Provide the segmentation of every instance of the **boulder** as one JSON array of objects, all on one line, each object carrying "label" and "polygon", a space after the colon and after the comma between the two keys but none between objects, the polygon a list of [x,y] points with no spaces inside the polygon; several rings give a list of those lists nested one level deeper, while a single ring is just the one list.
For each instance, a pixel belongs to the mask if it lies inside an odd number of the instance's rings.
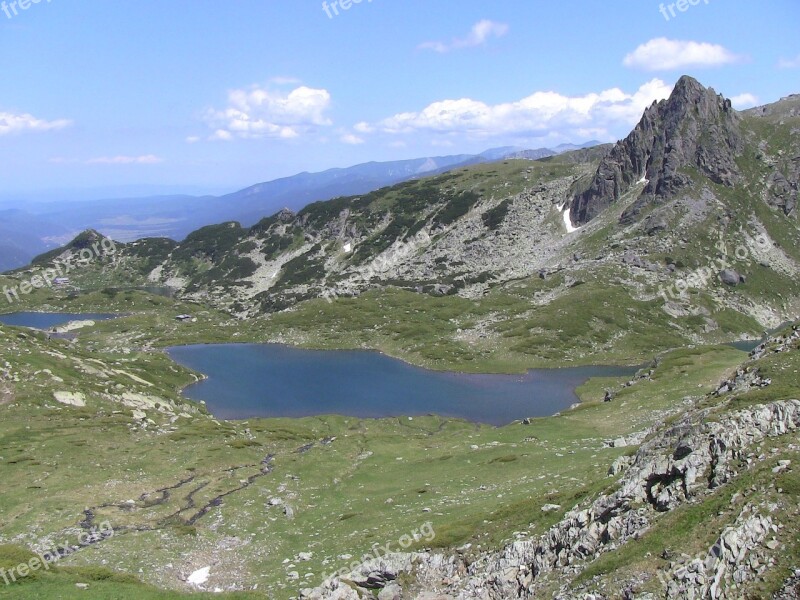
[{"label": "boulder", "polygon": [[660,215],[653,215],[648,218],[645,224],[645,232],[650,236],[654,235],[659,232],[666,230],[668,227],[668,223],[665,217]]},{"label": "boulder", "polygon": [[58,402],[62,404],[78,407],[85,407],[86,405],[85,397],[82,393],[64,392],[54,392],[54,399]]},{"label": "boulder", "polygon": [[744,278],[736,271],[732,269],[725,269],[720,272],[720,278],[723,283],[730,286],[735,286],[740,284],[744,282]]}]

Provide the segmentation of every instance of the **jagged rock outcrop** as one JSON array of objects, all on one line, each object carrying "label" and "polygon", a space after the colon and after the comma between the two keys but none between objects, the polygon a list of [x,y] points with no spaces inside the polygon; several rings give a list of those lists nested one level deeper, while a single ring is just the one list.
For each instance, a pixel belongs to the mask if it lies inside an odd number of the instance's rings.
[{"label": "jagged rock outcrop", "polygon": [[590,221],[619,199],[636,183],[646,179],[646,186],[637,200],[622,216],[622,223],[632,222],[647,205],[672,196],[692,182],[684,171],[685,167],[694,167],[715,183],[731,186],[740,180],[735,158],[744,145],[739,127],[740,116],[732,107],[731,102],[688,76],[684,76],[677,83],[669,99],[651,105],[631,134],[616,145],[609,155],[602,160],[588,189],[573,199],[570,214],[573,224],[582,225]]},{"label": "jagged rock outcrop", "polygon": [[791,332],[780,335],[760,344],[749,353],[752,360],[757,360],[765,356],[770,353],[782,353],[794,350],[800,350],[800,326],[794,325]]},{"label": "jagged rock outcrop", "polygon": [[770,516],[761,514],[766,509],[747,505],[734,524],[727,528],[709,550],[704,560],[698,558],[676,568],[670,575],[666,582],[666,600],[679,600],[690,598],[718,600],[726,598],[735,598],[736,594],[727,594],[726,590],[750,581],[764,574],[769,564],[769,559],[764,555],[765,545],[775,543],[765,539],[778,530]]},{"label": "jagged rock outcrop", "polygon": [[[779,171],[774,171],[767,179],[764,193],[766,202],[771,206],[781,210],[784,214],[788,216],[793,214],[797,206],[798,194],[798,177],[796,172],[791,182],[785,175]],[[800,160],[795,160],[795,165],[800,171]]]},{"label": "jagged rock outcrop", "polygon": [[[416,581],[415,588],[441,594],[441,598],[495,600],[534,597],[539,579],[553,573],[565,578],[578,573],[588,561],[643,534],[658,517],[658,513],[672,510],[689,500],[709,493],[735,476],[738,462],[750,448],[767,438],[781,436],[797,430],[800,425],[800,400],[788,400],[755,407],[723,416],[717,421],[708,421],[714,414],[704,410],[688,416],[643,444],[620,480],[618,490],[608,495],[601,495],[588,505],[576,507],[539,539],[513,542],[499,552],[485,555],[468,564],[461,556],[426,553],[390,555],[364,564],[346,578],[327,580],[322,587],[302,591],[301,598],[311,600],[360,598],[357,590],[381,588],[380,582],[396,582],[401,575],[413,572]],[[722,549],[708,565],[712,578],[682,578],[685,572],[676,573],[676,589],[683,589],[690,585],[715,586],[714,598],[725,597],[720,591],[728,571],[741,581],[750,572],[739,564],[746,554],[742,552],[742,540],[754,543],[763,541],[772,523],[757,513],[743,518],[720,536]]]}]

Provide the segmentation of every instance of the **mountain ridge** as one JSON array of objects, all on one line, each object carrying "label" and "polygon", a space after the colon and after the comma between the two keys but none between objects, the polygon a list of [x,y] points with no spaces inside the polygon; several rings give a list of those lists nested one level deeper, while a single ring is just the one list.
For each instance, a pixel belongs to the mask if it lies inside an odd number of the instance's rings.
[{"label": "mountain ridge", "polygon": [[[284,341],[325,337],[299,321],[318,322],[317,302],[330,302],[331,316],[341,310],[348,316],[333,323],[327,337],[386,349],[426,366],[439,367],[411,343],[397,342],[372,308],[383,299],[459,307],[470,315],[448,343],[454,353],[507,356],[500,369],[560,361],[633,361],[643,358],[637,348],[726,341],[751,336],[795,318],[800,311],[800,232],[796,203],[798,138],[784,135],[794,104],[768,108],[769,117],[733,111],[728,101],[692,79],[683,78],[669,99],[648,108],[632,134],[613,147],[597,146],[532,161],[511,159],[460,167],[365,194],[312,203],[297,212],[282,210],[248,228],[235,221],[208,226],[192,233],[182,242],[146,239],[122,245],[112,264],[92,266],[74,278],[77,287],[168,287],[185,300],[208,303],[241,319],[268,317],[284,326]],[[598,214],[576,227],[570,216],[583,197]],[[376,321],[348,334],[345,324],[359,310]],[[564,319],[572,312],[596,323],[588,329]],[[615,334],[620,309],[630,316],[622,336]],[[708,144],[719,136],[731,144]],[[576,352],[574,339],[583,339],[583,348]]]},{"label": "mountain ridge", "polygon": [[[128,242],[147,237],[168,237],[179,241],[200,227],[234,220],[250,226],[283,207],[296,211],[310,203],[346,195],[363,194],[400,182],[486,161],[501,160],[515,147],[489,149],[481,154],[460,154],[381,162],[373,161],[344,168],[334,168],[315,173],[307,172],[260,183],[226,194],[215,196],[165,195],[65,202],[33,203],[30,208],[18,208],[20,217],[8,231],[8,237],[18,238],[17,242],[0,249],[0,272],[25,266],[34,255],[65,242],[86,228],[95,229],[118,241]],[[548,156],[557,152],[543,149],[534,151],[537,155]],[[59,223],[57,229],[51,223]]]}]

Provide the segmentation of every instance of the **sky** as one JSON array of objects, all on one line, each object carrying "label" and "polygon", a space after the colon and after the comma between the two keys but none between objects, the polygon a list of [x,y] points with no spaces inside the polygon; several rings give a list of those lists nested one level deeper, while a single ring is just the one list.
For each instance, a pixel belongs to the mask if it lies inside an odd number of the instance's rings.
[{"label": "sky", "polygon": [[0,194],[35,194],[46,191],[140,186],[175,191],[218,193],[293,174],[367,162],[477,152],[497,146],[544,147],[591,140],[612,141],[625,137],[649,103],[667,97],[680,75],[689,74],[746,108],[800,92],[800,4],[797,0],[563,1],[513,0],[326,0],[0,0]]}]

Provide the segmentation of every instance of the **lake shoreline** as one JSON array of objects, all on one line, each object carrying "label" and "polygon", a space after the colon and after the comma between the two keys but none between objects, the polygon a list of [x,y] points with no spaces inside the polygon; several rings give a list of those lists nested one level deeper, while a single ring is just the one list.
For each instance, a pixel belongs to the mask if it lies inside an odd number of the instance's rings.
[{"label": "lake shoreline", "polygon": [[175,363],[201,376],[199,381],[190,382],[180,390],[182,396],[193,402],[203,402],[210,413],[219,419],[235,421],[257,418],[300,418],[331,414],[377,419],[434,415],[496,426],[502,426],[528,418],[547,417],[568,411],[581,402],[575,390],[591,379],[601,377],[622,378],[634,376],[641,366],[589,366],[530,369],[522,374],[470,373],[428,370],[374,350],[354,349],[333,351],[329,350],[298,348],[286,344],[237,342],[230,344],[193,344],[169,347],[162,349]]}]

